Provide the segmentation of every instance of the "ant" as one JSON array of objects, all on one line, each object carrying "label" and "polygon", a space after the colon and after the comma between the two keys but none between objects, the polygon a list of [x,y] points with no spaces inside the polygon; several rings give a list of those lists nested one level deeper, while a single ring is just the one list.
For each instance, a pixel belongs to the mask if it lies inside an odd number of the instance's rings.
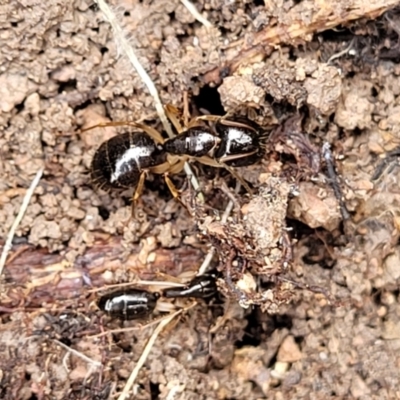
[{"label": "ant", "polygon": [[162,311],[168,311],[165,304],[159,307],[157,302],[161,296],[167,298],[207,298],[212,296],[217,293],[216,278],[215,274],[206,274],[195,278],[182,288],[172,288],[164,289],[161,293],[155,292],[155,293],[140,289],[135,288],[123,290],[119,290],[103,295],[98,302],[98,307],[112,317],[124,320],[142,319],[149,316],[154,312],[156,308]]},{"label": "ant", "polygon": [[195,117],[189,121],[186,115],[182,118],[181,113],[171,105],[166,105],[165,110],[167,115],[178,135],[173,138],[164,139],[160,132],[150,126],[134,122],[111,122],[103,123],[84,129],[82,132],[98,127],[115,126],[131,126],[139,131],[124,133],[116,136],[101,144],[93,158],[91,166],[91,178],[94,185],[99,189],[107,190],[135,188],[133,202],[137,201],[142,192],[145,178],[147,173],[163,174],[168,187],[174,198],[179,199],[179,193],[167,174],[177,174],[183,169],[185,162],[194,160],[209,166],[227,169],[245,188],[248,192],[252,192],[247,183],[232,168],[252,165],[261,160],[265,153],[264,141],[266,136],[258,125],[246,119],[231,119],[227,116],[207,115]]}]

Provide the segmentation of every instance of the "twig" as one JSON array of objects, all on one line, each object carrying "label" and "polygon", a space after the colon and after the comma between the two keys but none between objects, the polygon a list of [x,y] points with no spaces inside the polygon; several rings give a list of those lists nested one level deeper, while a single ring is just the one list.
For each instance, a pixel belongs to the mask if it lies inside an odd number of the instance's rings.
[{"label": "twig", "polygon": [[[96,0],[97,4],[104,15],[105,19],[109,22],[113,29],[116,41],[129,60],[148,89],[150,94],[154,100],[156,110],[164,128],[170,138],[175,136],[168,121],[161,101],[157,90],[154,83],[139,61],[129,42],[126,38],[120,25],[115,15],[104,0]],[[184,168],[187,175],[190,179],[191,183],[196,191],[200,191],[200,186],[188,163],[185,163]],[[205,201],[203,197],[201,201]]]},{"label": "twig", "polygon": [[334,163],[330,145],[328,142],[325,142],[322,147],[322,155],[326,163],[327,170],[329,179],[335,195],[339,203],[340,209],[342,216],[343,220],[350,220],[350,215],[346,207],[343,194],[339,185],[337,175],[335,171]]},{"label": "twig", "polygon": [[[221,82],[223,78],[234,73],[241,65],[248,64],[266,57],[276,48],[285,44],[296,45],[306,40],[311,40],[315,34],[329,30],[341,25],[347,25],[352,21],[362,18],[374,19],[392,8],[398,6],[399,0],[372,0],[363,2],[359,0],[345,0],[339,8],[335,2],[323,2],[323,6],[315,6],[312,1],[304,1],[296,3],[287,13],[283,13],[278,23],[272,26],[268,25],[263,29],[248,35],[230,44],[231,48],[239,49],[237,53],[224,64],[205,73],[202,80],[206,84],[212,83],[217,84]],[[306,19],[299,16],[307,15]]]},{"label": "twig", "polygon": [[101,362],[93,360],[82,353],[76,350],[69,347],[63,343],[57,340],[58,339],[53,339],[53,342],[67,350],[69,352],[77,356],[90,364],[90,365],[98,368],[102,366]]},{"label": "twig", "polygon": [[166,317],[159,324],[155,329],[153,333],[149,339],[135,367],[132,371],[130,376],[123,390],[117,400],[124,400],[128,397],[130,389],[131,389],[134,383],[141,368],[144,364],[158,336],[165,327],[178,315],[184,311],[181,309]]},{"label": "twig", "polygon": [[38,171],[29,188],[26,193],[22,203],[18,214],[14,221],[8,234],[6,242],[3,248],[2,253],[0,259],[0,276],[1,276],[8,254],[8,253],[12,247],[12,243],[15,233],[15,232],[19,225],[25,213],[28,206],[33,193],[41,178],[44,170],[43,166]]}]

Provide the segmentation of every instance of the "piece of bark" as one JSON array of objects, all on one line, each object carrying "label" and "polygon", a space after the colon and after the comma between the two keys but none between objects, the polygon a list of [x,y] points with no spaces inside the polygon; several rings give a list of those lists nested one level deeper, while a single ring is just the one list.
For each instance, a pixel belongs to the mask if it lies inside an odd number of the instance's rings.
[{"label": "piece of bark", "polygon": [[109,278],[126,271],[127,276],[134,276],[143,280],[154,280],[159,272],[176,277],[183,272],[196,271],[201,261],[203,254],[200,250],[187,246],[181,246],[175,249],[156,249],[150,256],[152,262],[143,264],[140,260],[140,245],[132,245],[129,256],[124,259],[120,256],[125,250],[122,245],[121,237],[113,237],[109,239],[98,241],[81,256],[77,257],[74,263],[70,263],[61,254],[48,253],[46,249],[16,246],[14,250],[15,257],[11,255],[2,276],[3,281],[0,296],[0,311],[10,311],[10,309],[22,304],[34,307],[38,307],[44,304],[84,296],[89,290],[101,288],[106,283],[110,284]]},{"label": "piece of bark", "polygon": [[269,26],[259,32],[255,32],[235,42],[230,44],[230,48],[235,47],[240,51],[223,65],[205,73],[202,78],[205,84],[213,83],[218,85],[223,78],[233,74],[240,65],[268,56],[278,46],[284,44],[296,45],[307,40],[311,40],[313,35],[336,27],[361,18],[374,19],[399,4],[398,0],[373,0],[369,1],[357,0],[343,0],[334,2],[325,0],[305,0],[296,5],[273,26]]}]

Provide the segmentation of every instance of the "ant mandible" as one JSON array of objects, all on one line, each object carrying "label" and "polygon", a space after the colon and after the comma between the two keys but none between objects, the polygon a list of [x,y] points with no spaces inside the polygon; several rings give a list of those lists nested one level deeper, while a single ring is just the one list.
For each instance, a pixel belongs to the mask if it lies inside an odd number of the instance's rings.
[{"label": "ant mandible", "polygon": [[245,181],[234,171],[233,167],[247,166],[256,163],[263,157],[265,150],[263,145],[265,137],[258,125],[245,119],[231,120],[227,116],[205,115],[196,117],[187,122],[188,118],[182,118],[180,111],[171,105],[166,105],[165,110],[168,118],[178,134],[173,138],[165,139],[156,129],[144,124],[133,122],[110,122],[98,124],[80,131],[84,132],[98,127],[117,126],[129,126],[137,129],[137,131],[120,134],[102,143],[94,155],[91,166],[91,179],[96,188],[106,190],[135,188],[133,203],[138,200],[142,192],[145,178],[147,173],[163,174],[168,187],[174,198],[179,199],[179,192],[175,187],[168,175],[182,172],[185,162],[194,160],[209,166],[227,169],[251,194],[251,189]]}]

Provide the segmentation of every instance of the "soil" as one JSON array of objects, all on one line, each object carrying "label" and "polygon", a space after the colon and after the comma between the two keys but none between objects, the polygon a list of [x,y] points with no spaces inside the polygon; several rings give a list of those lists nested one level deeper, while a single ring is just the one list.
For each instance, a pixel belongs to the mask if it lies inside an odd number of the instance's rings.
[{"label": "soil", "polygon": [[[193,163],[207,204],[199,206],[185,174],[170,175],[193,214],[172,198],[161,175],[149,175],[132,219],[131,191],[107,193],[95,190],[89,179],[90,162],[100,143],[127,129],[113,126],[81,132],[83,128],[110,121],[142,121],[162,131],[151,95],[129,62],[98,6],[89,0],[41,2],[14,1],[1,6],[0,101],[0,243],[2,247],[36,172],[44,165],[43,174],[17,231],[1,278],[0,295],[0,399],[117,399],[137,362],[161,312],[143,321],[120,321],[103,314],[95,305],[97,297],[111,284],[193,277],[213,243],[217,248],[212,262],[221,272],[219,297],[197,303],[159,335],[129,395],[135,399],[400,399],[400,300],[399,193],[400,97],[400,10],[390,1],[348,6],[349,0],[333,2],[295,1],[197,1],[193,3],[213,27],[205,27],[180,1],[121,1],[112,8],[139,60],[154,81],[163,103],[182,108],[187,91],[192,112],[246,114],[269,134],[267,154],[258,165],[239,168],[237,173],[253,185],[256,193],[234,192],[236,180],[225,171]],[[220,220],[230,196],[235,206],[226,223]],[[327,142],[332,146],[332,166],[321,151]],[[229,268],[236,269],[235,284],[229,282]],[[329,171],[331,165],[338,174],[335,180]],[[254,294],[264,284],[265,292]],[[191,301],[173,305],[186,307]]]}]

